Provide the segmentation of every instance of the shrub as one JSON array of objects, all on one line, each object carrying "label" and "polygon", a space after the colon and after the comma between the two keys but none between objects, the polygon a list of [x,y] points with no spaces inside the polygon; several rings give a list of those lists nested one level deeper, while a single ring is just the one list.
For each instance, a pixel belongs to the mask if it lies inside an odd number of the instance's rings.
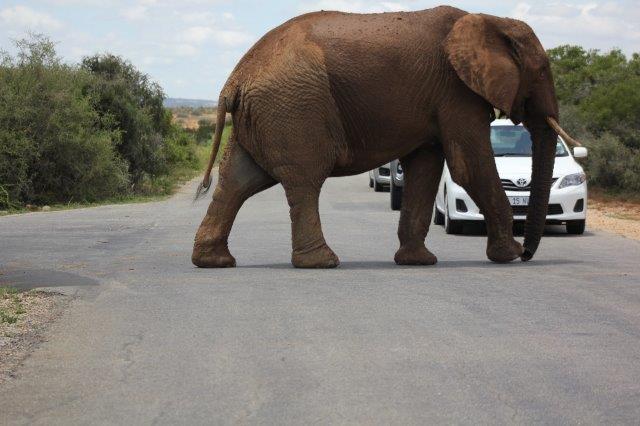
[{"label": "shrub", "polygon": [[199,167],[199,162],[195,150],[195,142],[192,136],[174,124],[171,131],[165,140],[164,151],[165,159],[168,165],[172,167],[179,166],[194,168],[194,169]]},{"label": "shrub", "polygon": [[566,130],[585,142],[590,150],[586,165],[592,183],[603,188],[621,192],[640,191],[640,55],[635,54],[629,59],[618,49],[603,54],[596,50],[587,51],[577,46],[561,46],[549,51],[552,69],[554,73],[557,94],[560,102],[562,123]]},{"label": "shrub", "polygon": [[127,187],[128,179],[124,162],[118,158],[115,148],[119,140],[117,133],[103,129],[101,118],[92,107],[92,100],[84,94],[80,83],[89,82],[92,77],[76,67],[61,64],[56,55],[51,42],[40,36],[35,36],[30,40],[17,41],[19,52],[17,58],[4,57],[0,72],[0,175],[0,207],[13,208],[23,203],[44,203],[65,202],[70,200],[91,201],[117,194]]},{"label": "shrub", "polygon": [[140,182],[145,175],[156,176],[166,172],[167,168],[163,161],[163,140],[170,130],[171,124],[171,115],[163,106],[164,95],[160,86],[150,81],[148,76],[135,69],[132,64],[120,57],[109,54],[86,57],[82,62],[82,68],[96,77],[85,87],[85,91],[95,99],[95,108],[111,126],[120,132],[121,142],[118,146],[118,152],[127,162],[130,175],[134,185]]},{"label": "shrub", "polygon": [[18,54],[14,57],[0,52],[0,209],[18,208],[26,203],[41,204],[76,202],[90,202],[129,195],[167,193],[174,187],[177,179],[186,179],[199,164],[194,138],[178,127],[171,124],[171,114],[163,105],[163,94],[161,88],[123,59],[109,54],[86,58],[81,65],[63,64],[56,55],[53,43],[43,36],[36,35],[17,42]]},{"label": "shrub", "polygon": [[209,120],[202,119],[198,121],[198,128],[195,133],[196,141],[200,144],[206,144],[211,143],[216,126],[216,124]]},{"label": "shrub", "polygon": [[600,137],[585,140],[585,144],[590,150],[586,168],[589,174],[590,182],[600,187],[612,189],[616,191],[640,191],[640,150],[625,146],[617,137],[609,133],[606,133]]}]

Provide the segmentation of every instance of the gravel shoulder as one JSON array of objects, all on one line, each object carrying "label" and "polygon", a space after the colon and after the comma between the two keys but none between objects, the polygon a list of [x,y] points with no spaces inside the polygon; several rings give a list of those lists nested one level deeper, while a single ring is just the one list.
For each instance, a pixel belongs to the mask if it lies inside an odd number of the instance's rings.
[{"label": "gravel shoulder", "polygon": [[61,314],[71,298],[58,293],[34,290],[20,293],[4,287],[0,287],[0,384],[13,377],[17,368],[44,339],[47,327]]},{"label": "gravel shoulder", "polygon": [[608,200],[598,197],[590,199],[589,203],[587,223],[590,228],[602,230],[636,240],[640,240],[640,204],[631,202],[627,202]]}]

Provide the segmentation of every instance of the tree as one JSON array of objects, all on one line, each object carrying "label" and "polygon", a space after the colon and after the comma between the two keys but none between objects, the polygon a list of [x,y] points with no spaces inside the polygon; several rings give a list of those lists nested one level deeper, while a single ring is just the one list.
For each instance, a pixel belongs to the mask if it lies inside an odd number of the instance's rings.
[{"label": "tree", "polygon": [[159,85],[150,81],[149,77],[135,69],[133,65],[119,56],[105,54],[84,58],[81,67],[97,77],[85,90],[96,99],[96,109],[112,127],[118,129],[121,135],[121,142],[118,146],[118,151],[127,162],[133,183],[137,185],[146,175],[155,176],[168,172],[163,156],[164,137],[168,134],[171,128],[171,116],[163,106],[164,94]]},{"label": "tree", "polygon": [[83,94],[82,85],[90,83],[92,76],[76,67],[62,64],[55,52],[54,44],[44,36],[33,35],[28,39],[17,41],[18,55],[14,58],[5,54],[0,67],[0,207],[11,208],[24,203],[48,203],[70,201],[91,201],[115,195],[127,187],[128,177],[124,163],[118,156],[115,148],[119,134],[103,128],[101,119],[92,106],[92,99]]},{"label": "tree", "polygon": [[640,55],[636,53],[629,59],[619,50],[602,53],[596,50],[585,51],[582,47],[566,45],[549,50],[549,54],[563,121],[568,129],[585,141],[591,150],[587,165],[592,182],[602,187],[625,191],[637,191],[640,187]]}]

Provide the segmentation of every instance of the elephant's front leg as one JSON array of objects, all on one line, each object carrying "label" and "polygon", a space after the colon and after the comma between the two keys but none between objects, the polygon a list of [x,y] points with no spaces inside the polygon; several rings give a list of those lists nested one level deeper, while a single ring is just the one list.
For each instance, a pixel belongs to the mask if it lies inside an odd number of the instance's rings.
[{"label": "elephant's front leg", "polygon": [[460,104],[458,110],[448,111],[440,117],[442,141],[448,167],[454,181],[465,189],[484,215],[487,228],[488,240],[486,253],[488,258],[494,262],[503,263],[519,258],[523,252],[522,245],[513,239],[513,220],[512,211],[498,174],[490,137],[490,116],[486,106],[479,102]]},{"label": "elephant's front leg", "polygon": [[439,148],[423,146],[400,160],[404,171],[404,185],[401,212],[398,231],[400,246],[394,257],[395,262],[400,265],[434,265],[438,259],[425,247],[425,239],[428,232],[432,214],[433,206],[443,168],[444,158]]},{"label": "elephant's front leg", "polygon": [[292,225],[292,264],[298,268],[335,268],[340,264],[339,259],[326,243],[322,232],[318,208],[320,188],[308,186],[296,187],[285,186],[285,190],[290,209],[290,213]]}]

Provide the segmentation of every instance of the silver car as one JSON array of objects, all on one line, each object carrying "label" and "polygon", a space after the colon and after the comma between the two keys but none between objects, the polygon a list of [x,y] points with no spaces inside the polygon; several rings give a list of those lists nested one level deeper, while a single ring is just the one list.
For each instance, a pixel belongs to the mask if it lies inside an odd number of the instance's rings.
[{"label": "silver car", "polygon": [[369,186],[377,192],[382,192],[389,187],[390,183],[390,164],[386,164],[370,171],[369,172]]},{"label": "silver car", "polygon": [[404,182],[403,177],[403,171],[399,160],[395,160],[390,163],[391,180],[390,178],[390,192],[391,210],[401,210],[402,202],[402,198]]}]

